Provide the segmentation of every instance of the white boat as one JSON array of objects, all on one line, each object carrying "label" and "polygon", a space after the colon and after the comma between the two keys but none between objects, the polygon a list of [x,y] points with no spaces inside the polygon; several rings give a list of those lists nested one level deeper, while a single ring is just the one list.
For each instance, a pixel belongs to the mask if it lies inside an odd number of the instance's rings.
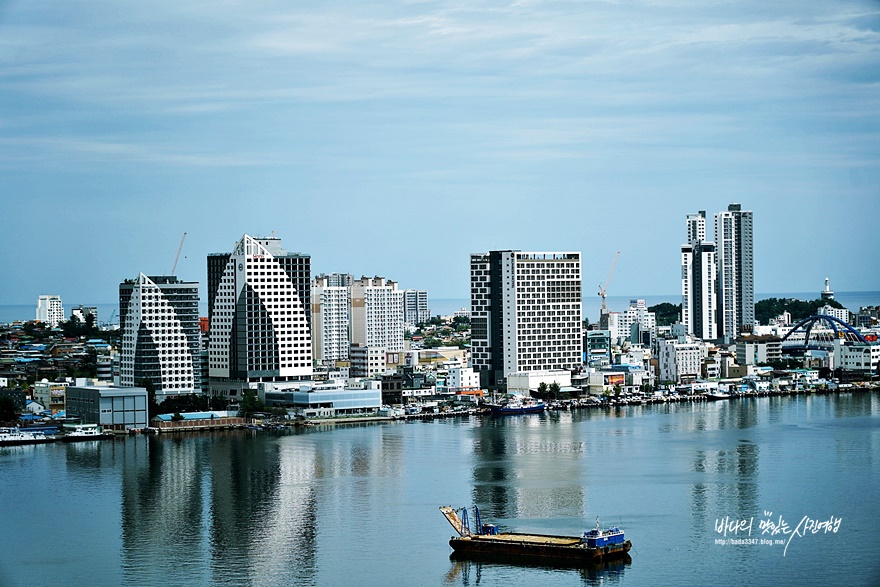
[{"label": "white boat", "polygon": [[0,428],[0,446],[11,446],[35,444],[42,444],[54,442],[55,438],[52,436],[48,436],[40,432],[36,432],[24,431],[16,427],[14,428]]},{"label": "white boat", "polygon": [[113,438],[112,434],[103,432],[101,428],[96,424],[74,424],[74,425],[64,425],[65,434],[60,439],[65,442],[72,442],[107,439]]}]

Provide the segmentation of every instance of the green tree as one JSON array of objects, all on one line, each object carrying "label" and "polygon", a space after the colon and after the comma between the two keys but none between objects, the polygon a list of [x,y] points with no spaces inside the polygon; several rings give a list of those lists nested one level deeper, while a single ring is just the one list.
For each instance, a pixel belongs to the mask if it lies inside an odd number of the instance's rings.
[{"label": "green tree", "polygon": [[241,401],[239,415],[242,417],[252,417],[254,413],[265,411],[265,405],[258,397],[256,391],[251,389],[245,389]]},{"label": "green tree", "polygon": [[548,386],[545,382],[541,382],[538,387],[537,390],[538,396],[543,399],[547,397],[548,393]]},{"label": "green tree", "polygon": [[649,307],[648,311],[655,313],[658,326],[666,326],[674,324],[680,320],[682,305],[680,304],[675,305],[668,302],[665,302]]},{"label": "green tree", "polygon": [[549,385],[549,395],[550,399],[558,399],[561,391],[561,386],[555,381]]},{"label": "green tree", "polygon": [[171,416],[171,421],[174,422],[182,421],[184,420],[184,416],[179,413],[180,412],[176,412]]}]

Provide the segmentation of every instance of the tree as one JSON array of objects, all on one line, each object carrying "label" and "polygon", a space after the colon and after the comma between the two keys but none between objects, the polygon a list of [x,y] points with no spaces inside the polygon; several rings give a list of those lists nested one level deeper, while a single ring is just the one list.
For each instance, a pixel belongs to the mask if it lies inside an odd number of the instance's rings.
[{"label": "tree", "polygon": [[180,412],[176,412],[171,416],[171,421],[174,422],[182,421],[184,420],[184,416],[179,413]]},{"label": "tree", "polygon": [[543,399],[547,397],[548,391],[548,387],[546,383],[547,382],[541,382],[538,387],[537,390],[538,396]]},{"label": "tree", "polygon": [[250,389],[245,389],[241,401],[239,415],[246,418],[251,416],[255,413],[265,411],[265,405],[258,397],[255,390]]},{"label": "tree", "polygon": [[549,385],[549,395],[550,399],[558,399],[561,389],[560,385],[555,381]]},{"label": "tree", "polygon": [[0,422],[12,422],[18,419],[18,412],[16,408],[15,401],[9,395],[0,396]]},{"label": "tree", "polygon": [[145,388],[148,396],[148,410],[149,418],[151,419],[160,413],[158,405],[156,401],[156,394],[155,385],[151,378],[145,378],[138,381],[138,386]]},{"label": "tree", "polygon": [[676,323],[680,320],[682,305],[680,304],[676,305],[668,302],[665,302],[649,307],[647,311],[655,313],[658,326],[667,326]]}]

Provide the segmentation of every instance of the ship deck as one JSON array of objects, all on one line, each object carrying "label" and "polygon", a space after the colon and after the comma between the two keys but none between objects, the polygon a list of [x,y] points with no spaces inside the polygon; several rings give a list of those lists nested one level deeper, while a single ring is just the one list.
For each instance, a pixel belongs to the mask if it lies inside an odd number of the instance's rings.
[{"label": "ship deck", "polygon": [[558,546],[575,546],[581,542],[580,537],[544,535],[519,533],[503,533],[495,535],[486,535],[472,536],[469,538],[480,541],[511,542],[519,543],[524,542],[538,544],[542,544]]}]

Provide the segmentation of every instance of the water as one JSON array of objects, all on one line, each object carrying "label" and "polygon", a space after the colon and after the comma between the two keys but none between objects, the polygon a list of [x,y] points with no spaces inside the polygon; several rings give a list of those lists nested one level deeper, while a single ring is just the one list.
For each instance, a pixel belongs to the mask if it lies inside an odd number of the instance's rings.
[{"label": "water", "polygon": [[[439,585],[524,585],[819,584],[876,585],[880,580],[880,508],[875,495],[880,483],[880,392],[830,396],[744,399],[710,403],[639,406],[603,411],[315,428],[295,433],[235,432],[0,449],[0,585],[12,587],[37,584],[142,585]],[[453,531],[438,511],[439,505],[474,505],[505,529],[573,535],[593,526],[596,519],[622,526],[633,543],[632,562],[590,571],[452,561],[447,541]],[[809,533],[784,545],[721,545],[714,526],[722,519],[753,519],[752,538],[760,538],[759,521],[780,518],[794,529],[806,517],[819,520],[840,519],[838,533]]]},{"label": "water", "polygon": [[[682,303],[680,294],[661,295],[609,296],[606,300],[606,306],[611,311],[625,311],[628,307],[631,299],[645,299],[648,306],[666,302],[677,304]],[[835,299],[851,311],[856,313],[861,307],[880,305],[880,292],[835,292]],[[461,308],[470,309],[470,298],[433,298],[429,300],[431,315],[451,315]],[[0,305],[0,324],[21,320],[27,321],[35,318],[36,303],[29,305]],[[110,322],[118,324],[118,303],[108,303],[96,304],[91,303],[82,305],[98,307],[98,324]],[[601,300],[598,296],[583,297],[583,315],[593,321],[597,321],[600,314]],[[819,292],[803,292],[799,293],[759,294],[756,299],[760,300],[772,297],[810,300],[819,299]],[[65,303],[65,314],[68,319],[72,309],[79,306],[79,303],[69,305]],[[207,316],[207,303],[203,301],[200,305],[200,315]]]}]

